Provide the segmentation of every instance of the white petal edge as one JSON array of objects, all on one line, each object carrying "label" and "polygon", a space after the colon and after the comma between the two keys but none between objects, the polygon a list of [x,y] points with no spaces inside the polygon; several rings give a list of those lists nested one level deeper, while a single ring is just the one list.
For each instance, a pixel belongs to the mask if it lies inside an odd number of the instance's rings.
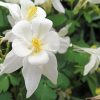
[{"label": "white petal edge", "polygon": [[2,65],[0,66],[2,66],[0,74],[9,73],[11,73],[17,70],[22,67],[22,62],[23,58],[16,56],[12,50],[6,55],[6,57]]},{"label": "white petal edge", "polygon": [[12,32],[11,30],[7,30],[2,33],[5,34],[4,40],[9,40],[7,41],[11,42],[15,39],[17,38]]},{"label": "white petal edge", "polygon": [[19,3],[19,0],[5,0],[6,2],[15,3]]},{"label": "white petal edge", "polygon": [[43,48],[48,51],[51,51],[56,53],[59,49],[60,47],[60,40],[58,35],[55,31],[51,31],[47,33],[42,36],[42,38],[44,46]]},{"label": "white petal edge", "polygon": [[44,11],[45,10],[40,7],[37,7],[37,10],[36,17],[41,17],[45,18],[46,16],[46,12]]},{"label": "white petal edge", "polygon": [[46,2],[46,0],[34,0],[34,2],[36,5],[40,5]]},{"label": "white petal edge", "polygon": [[84,76],[88,74],[95,66],[97,60],[97,56],[93,54],[90,56],[90,62],[89,60],[88,64],[85,65],[84,72]]},{"label": "white petal edge", "polygon": [[27,88],[27,93],[26,98],[28,98],[34,93],[38,86],[41,78],[42,73],[40,68],[37,66],[32,65],[29,63],[28,62],[26,58],[25,58],[23,62],[23,67],[22,72],[25,82],[26,90]]},{"label": "white petal edge", "polygon": [[48,63],[49,60],[48,53],[47,53],[44,51],[41,52],[37,54],[31,54],[28,58],[29,63],[33,65],[42,65]]},{"label": "white petal edge", "polygon": [[12,27],[14,26],[16,22],[12,16],[10,15],[7,16],[8,20]]},{"label": "white petal edge", "polygon": [[97,56],[97,60],[95,65],[90,72],[91,73],[95,72],[99,66],[100,64],[100,56]]},{"label": "white petal edge", "polygon": [[100,4],[100,0],[90,0],[88,1],[92,4]]},{"label": "white petal edge", "polygon": [[65,13],[65,10],[63,6],[60,1],[61,0],[52,0],[53,7],[59,12],[61,13]]},{"label": "white petal edge", "polygon": [[61,28],[58,34],[59,34],[59,36],[63,37],[67,35],[68,33],[68,29],[70,28],[71,24],[71,23],[65,26],[66,27]]},{"label": "white petal edge", "polygon": [[70,46],[70,38],[68,37],[60,37],[60,47],[58,51],[60,53],[65,53]]},{"label": "white petal edge", "polygon": [[50,80],[52,80],[50,81],[54,84],[57,84],[58,73],[57,66],[57,61],[56,57],[53,53],[49,53],[49,62],[47,64],[43,65],[43,75],[44,75]]}]

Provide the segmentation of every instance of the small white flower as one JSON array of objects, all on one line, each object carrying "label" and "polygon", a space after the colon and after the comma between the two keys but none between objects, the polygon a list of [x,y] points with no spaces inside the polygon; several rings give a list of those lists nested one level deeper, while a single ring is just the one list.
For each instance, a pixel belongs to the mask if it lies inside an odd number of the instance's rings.
[{"label": "small white flower", "polygon": [[73,47],[75,47],[75,51],[80,52],[86,52],[90,54],[91,56],[90,55],[90,60],[88,64],[85,65],[84,71],[84,75],[87,75],[89,72],[92,73],[97,69],[100,63],[100,48],[83,48],[75,46]]},{"label": "small white flower", "polygon": [[57,62],[56,58],[54,54],[55,53],[59,50],[59,44],[60,46],[59,38],[58,34],[54,31],[50,31],[51,27],[52,27],[52,23],[50,20],[42,18],[43,19],[38,18],[33,20],[32,23],[30,23],[27,21],[21,21],[15,25],[13,29],[12,30],[15,35],[16,35],[17,39],[15,39],[12,43],[12,51],[9,53],[7,55],[5,59],[3,64],[1,64],[1,74],[6,73],[11,73],[15,71],[21,67],[23,65],[22,72],[24,78],[27,91],[27,98],[31,96],[37,88],[42,74],[46,76],[49,79],[55,84],[57,83],[57,78],[58,74],[57,67]]},{"label": "small white flower", "polygon": [[8,19],[11,24],[12,25],[13,25],[19,21],[22,20],[26,20],[30,21],[37,17],[44,17],[42,18],[46,17],[46,12],[40,7],[35,6],[33,2],[30,0],[20,0],[20,2],[21,8],[18,4],[6,3],[0,1],[0,6],[6,7],[10,12],[10,16],[8,16]]},{"label": "small white flower", "polygon": [[[38,17],[46,18],[44,17],[46,17],[46,13],[42,8],[35,6],[33,2],[30,0],[20,0],[20,3],[21,7],[17,4],[7,3],[3,3],[5,2],[0,1],[0,6],[6,7],[9,11],[10,13],[11,14],[6,17],[8,17],[8,21],[9,21],[12,27],[18,22],[22,20],[27,20],[31,22],[33,20]],[[14,40],[11,38],[15,36],[13,34],[10,29],[5,35],[4,39],[9,41],[10,42],[12,41],[10,40]]]},{"label": "small white flower", "polygon": [[[60,1],[61,0],[49,0],[52,2],[53,6],[57,11],[61,13],[65,13],[65,10],[63,6]],[[35,0],[35,4],[38,5],[45,3],[47,0]]]}]

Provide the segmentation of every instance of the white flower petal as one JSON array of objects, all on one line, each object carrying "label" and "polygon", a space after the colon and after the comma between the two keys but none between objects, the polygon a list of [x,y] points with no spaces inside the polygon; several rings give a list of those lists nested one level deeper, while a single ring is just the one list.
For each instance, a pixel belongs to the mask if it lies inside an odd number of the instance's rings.
[{"label": "white flower petal", "polygon": [[89,63],[85,65],[84,74],[85,75],[87,75],[95,66],[97,60],[97,56],[93,54],[92,54],[90,58],[90,59]]},{"label": "white flower petal", "polygon": [[41,35],[42,35],[47,33],[51,28],[53,23],[51,23],[53,22],[48,19],[44,18],[36,18],[32,21],[32,25],[33,31],[35,34],[36,32],[39,38]]},{"label": "white flower petal", "polygon": [[57,84],[58,73],[57,68],[57,61],[55,55],[53,53],[49,53],[49,62],[47,64],[43,65],[43,73],[46,77],[52,81],[52,83]]},{"label": "white flower petal", "polygon": [[98,55],[98,59],[100,63],[100,55]]},{"label": "white flower petal", "polygon": [[7,73],[11,73],[17,70],[22,67],[22,60],[23,58],[17,56],[12,52],[14,51],[10,51],[6,56],[6,57],[2,65],[2,68],[0,74]]},{"label": "white flower petal", "polygon": [[8,9],[9,9],[9,11],[11,15],[15,21],[19,21],[21,16],[20,13],[21,15],[20,10],[20,6],[16,4],[6,3],[0,1],[0,6],[2,6]]},{"label": "white flower petal", "polygon": [[27,59],[25,59],[23,63],[23,67],[22,71],[25,82],[26,90],[27,88],[27,93],[26,97],[29,98],[34,92],[37,88],[39,84],[41,77],[42,73],[40,68],[36,66],[34,66],[27,62]]},{"label": "white flower petal", "polygon": [[15,3],[19,3],[19,0],[5,0],[6,2]]},{"label": "white flower petal", "polygon": [[34,3],[30,0],[19,0],[21,6],[26,7],[27,6],[34,5]]},{"label": "white flower petal", "polygon": [[68,30],[71,25],[72,24],[69,24],[67,25],[61,29],[60,30],[58,34],[59,34],[59,36],[63,37],[67,35],[68,34]]},{"label": "white flower petal", "polygon": [[99,55],[100,55],[100,47],[99,47],[95,49],[95,53]]},{"label": "white flower petal", "polygon": [[73,50],[80,52],[86,52],[90,54],[95,54],[96,53],[96,49],[92,48],[85,48],[74,45],[73,45],[75,49]]},{"label": "white flower petal", "polygon": [[20,57],[24,57],[30,54],[32,51],[33,50],[29,49],[28,45],[23,41],[16,39],[15,39],[12,44],[12,47],[15,54]]},{"label": "white flower petal", "polygon": [[44,47],[45,50],[50,51],[57,52],[59,50],[60,44],[60,40],[58,35],[55,31],[51,31],[43,35],[42,39],[44,44],[45,44]]},{"label": "white flower petal", "polygon": [[60,47],[58,51],[60,53],[65,53],[70,45],[70,38],[68,37],[60,37]]},{"label": "white flower petal", "polygon": [[92,73],[98,68],[100,63],[99,58],[96,60],[96,62],[95,66],[91,69],[90,73]]},{"label": "white flower petal", "polygon": [[100,0],[87,0],[91,3],[96,4],[100,4]]},{"label": "white flower petal", "polygon": [[28,58],[29,63],[35,65],[42,65],[47,63],[49,59],[48,54],[44,51],[42,52],[41,52],[37,54],[30,55]]},{"label": "white flower petal", "polygon": [[36,5],[40,5],[44,3],[46,0],[34,0],[34,2]]},{"label": "white flower petal", "polygon": [[34,3],[30,0],[20,0],[21,10],[22,16],[24,19],[27,14],[28,9],[30,6],[34,6]]},{"label": "white flower petal", "polygon": [[5,34],[4,40],[9,40],[7,41],[11,42],[15,39],[17,38],[12,32],[11,30],[7,30],[2,33]]},{"label": "white flower petal", "polygon": [[41,17],[45,18],[46,17],[46,13],[42,8],[38,7],[37,6],[37,10],[36,17]]},{"label": "white flower petal", "polygon": [[52,0],[53,7],[59,12],[64,13],[65,13],[65,10],[63,6],[60,1],[61,0]]},{"label": "white flower petal", "polygon": [[32,34],[31,25],[28,21],[23,20],[25,21],[21,21],[14,26],[12,30],[13,33],[18,37],[25,40],[29,40],[29,42],[32,38]]},{"label": "white flower petal", "polygon": [[9,22],[13,28],[13,26],[14,26],[16,22],[15,21],[11,15],[8,15],[7,17]]}]

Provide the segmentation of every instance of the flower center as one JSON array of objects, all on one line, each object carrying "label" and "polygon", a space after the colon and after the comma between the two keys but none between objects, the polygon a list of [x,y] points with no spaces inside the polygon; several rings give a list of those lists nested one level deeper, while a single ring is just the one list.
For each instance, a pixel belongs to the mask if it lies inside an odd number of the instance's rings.
[{"label": "flower center", "polygon": [[37,7],[35,6],[30,6],[28,9],[28,10],[27,14],[26,19],[31,20],[34,15],[35,15],[37,11]]},{"label": "flower center", "polygon": [[91,48],[96,49],[97,48],[97,44],[96,46],[95,44],[91,46]]},{"label": "flower center", "polygon": [[39,53],[42,49],[42,41],[39,39],[35,38],[33,39],[32,40],[32,45],[34,48],[34,53]]}]

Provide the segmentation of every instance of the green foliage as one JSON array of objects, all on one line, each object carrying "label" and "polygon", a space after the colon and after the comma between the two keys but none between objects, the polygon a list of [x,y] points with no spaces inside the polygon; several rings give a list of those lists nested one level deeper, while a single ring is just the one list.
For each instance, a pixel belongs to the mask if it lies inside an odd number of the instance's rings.
[{"label": "green foliage", "polygon": [[41,81],[39,86],[35,93],[34,93],[33,97],[32,97],[28,100],[31,100],[35,98],[37,99],[35,100],[56,100],[57,96],[56,91],[49,87],[45,82],[46,81]]},{"label": "green foliage", "polygon": [[84,53],[78,53],[74,51],[72,50],[74,49],[69,49],[67,53],[66,58],[69,62],[78,64],[82,66],[83,66],[87,63],[89,59],[89,55]]},{"label": "green foliage", "polygon": [[1,91],[6,92],[8,90],[9,86],[9,80],[7,76],[6,75],[2,75],[1,77],[0,75],[0,92],[3,92]]},{"label": "green foliage", "polygon": [[66,18],[64,14],[54,14],[56,15],[52,15],[48,16],[49,19],[53,21],[54,27],[58,27],[64,24],[65,22],[66,24]]},{"label": "green foliage", "polygon": [[64,75],[65,74],[59,73],[58,77],[58,81],[57,84],[58,82],[58,87],[62,89],[67,89],[70,85],[70,80],[68,79],[69,78]]},{"label": "green foliage", "polygon": [[[77,52],[73,47],[71,47],[63,54],[58,54],[56,55],[58,63],[58,70],[59,72],[57,85],[55,85],[49,80],[45,77],[42,77],[38,88],[32,96],[28,99],[26,99],[26,93],[25,84],[21,73],[20,75],[20,71],[15,72],[12,74],[8,74],[0,76],[0,100],[83,100],[88,97],[91,97],[96,95],[96,88],[100,86],[99,71],[98,73],[88,74],[87,76],[83,76],[84,66],[88,63],[90,56],[90,54]],[[52,10],[46,17],[53,21],[53,25],[56,30],[58,31],[63,27],[68,24],[70,24],[68,36],[70,36],[72,44],[77,45],[81,47],[90,47],[94,45],[95,45],[100,48],[100,34],[99,36],[100,30],[100,4],[96,5],[88,3],[84,4],[86,0],[61,0],[63,5],[65,8],[65,14],[61,13],[56,12],[58,11]],[[9,29],[11,29],[11,27],[8,21],[7,16],[10,12],[8,10],[2,7],[0,7],[0,35],[3,36],[3,32]],[[4,42],[0,47],[0,64],[3,60],[2,55],[7,50],[10,50],[6,46],[6,42]],[[65,91],[70,90],[70,93]],[[1,51],[1,50],[3,51],[1,55]],[[5,55],[3,55],[4,59]],[[4,48],[6,47],[6,50]]]},{"label": "green foliage", "polygon": [[13,86],[18,86],[20,82],[20,79],[13,75],[9,75],[9,77],[10,81]]},{"label": "green foliage", "polygon": [[12,97],[12,96],[9,92],[5,92],[7,93],[0,94],[0,100],[13,100]]},{"label": "green foliage", "polygon": [[96,90],[97,84],[97,80],[95,75],[91,75],[93,76],[89,75],[91,76],[87,77],[87,82],[91,91],[92,94],[95,95],[96,95]]},{"label": "green foliage", "polygon": [[6,29],[10,27],[8,22],[7,17],[8,12],[5,8],[1,7],[0,8],[0,32],[5,30]]}]

